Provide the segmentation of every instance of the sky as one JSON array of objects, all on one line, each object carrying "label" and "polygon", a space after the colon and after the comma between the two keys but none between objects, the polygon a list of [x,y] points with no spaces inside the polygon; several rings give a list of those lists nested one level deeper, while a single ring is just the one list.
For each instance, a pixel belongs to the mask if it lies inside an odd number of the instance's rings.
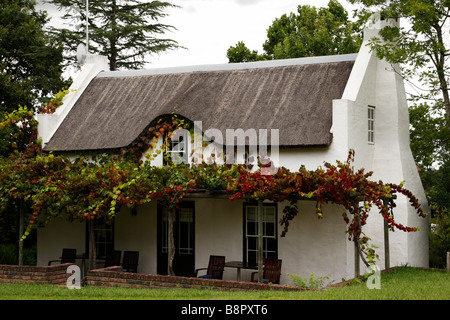
[{"label": "sky", "polygon": [[[291,12],[296,12],[298,5],[309,5],[317,7],[326,7],[330,0],[171,0],[167,1],[180,7],[164,10],[169,15],[160,22],[173,26],[177,29],[163,35],[177,41],[184,49],[171,50],[163,54],[151,56],[145,68],[175,67],[180,66],[229,63],[226,55],[227,49],[231,46],[235,46],[239,41],[243,41],[249,49],[263,53],[262,46],[266,38],[267,29],[275,19]],[[60,25],[64,23],[61,19],[63,12],[59,11],[52,5],[44,3],[44,0],[40,0],[36,8],[46,11],[51,19],[50,23],[54,25]],[[350,4],[345,0],[339,2],[346,8],[350,15],[355,7]]]}]

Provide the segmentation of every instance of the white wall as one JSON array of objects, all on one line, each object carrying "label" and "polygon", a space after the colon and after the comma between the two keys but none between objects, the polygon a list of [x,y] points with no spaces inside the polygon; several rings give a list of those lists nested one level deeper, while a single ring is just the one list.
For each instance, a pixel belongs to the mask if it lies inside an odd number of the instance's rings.
[{"label": "white wall", "polygon": [[123,207],[115,219],[115,227],[114,244],[115,250],[121,250],[123,255],[123,251],[139,251],[139,259],[138,272],[156,274],[157,262],[157,208],[156,201],[139,207],[137,211],[137,215],[133,216],[128,208]]},{"label": "white wall", "polygon": [[[230,201],[226,199],[197,199],[195,202],[195,262],[196,268],[207,268],[210,255],[224,255],[227,261],[242,261],[243,255],[243,201]],[[235,268],[226,268],[224,272],[224,279],[235,280],[237,275]],[[248,274],[242,270],[242,279],[247,278]]]},{"label": "white wall", "polygon": [[[77,249],[77,254],[85,253],[86,227],[85,223],[79,222],[73,222],[71,223],[62,219],[54,218],[44,227],[39,227],[37,230],[37,266],[46,266],[50,260],[58,260],[61,256],[63,248],[73,248]],[[77,260],[77,264],[81,267],[81,260]]]},{"label": "white wall", "polygon": [[[308,278],[312,272],[316,278],[330,275],[329,281],[339,282],[344,278],[348,279],[353,276],[353,266],[352,261],[348,262],[347,251],[347,246],[349,241],[345,232],[346,225],[342,217],[342,208],[335,205],[327,205],[324,207],[323,218],[319,220],[315,212],[315,201],[300,201],[298,205],[299,210],[299,214],[290,222],[289,229],[285,237],[279,237],[279,258],[283,260],[282,277],[282,283],[289,283],[291,279],[288,274],[296,274]],[[279,204],[279,218],[281,218],[282,210],[285,204]],[[283,228],[279,226],[279,235]]]}]

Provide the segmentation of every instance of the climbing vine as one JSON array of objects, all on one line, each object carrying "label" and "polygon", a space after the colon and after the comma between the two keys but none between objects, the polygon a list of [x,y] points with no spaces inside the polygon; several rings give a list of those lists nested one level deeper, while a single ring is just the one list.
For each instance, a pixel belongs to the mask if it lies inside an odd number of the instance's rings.
[{"label": "climbing vine", "polygon": [[32,158],[41,152],[41,142],[38,138],[38,123],[34,116],[33,111],[28,109],[25,107],[19,107],[18,109],[5,116],[0,123],[0,131],[4,131],[6,133],[4,136],[9,142],[11,156],[18,157],[23,159]]},{"label": "climbing vine", "polygon": [[[175,114],[171,114],[160,118],[153,124],[148,127],[139,137],[139,138],[126,148],[121,148],[119,153],[114,155],[114,159],[127,160],[135,162],[140,162],[144,156],[148,160],[152,160],[153,155],[163,152],[168,147],[170,146],[170,142],[173,132],[178,129],[183,129],[192,130],[192,124],[185,119]],[[162,144],[158,149],[157,145],[160,137],[162,138]]]},{"label": "climbing vine", "polygon": [[368,264],[373,263],[376,257],[373,246],[369,244],[369,238],[362,233],[362,228],[366,223],[371,209],[375,207],[387,222],[391,230],[397,229],[407,232],[419,231],[419,228],[404,226],[394,220],[392,211],[395,206],[394,198],[398,193],[407,197],[419,216],[425,217],[418,200],[409,190],[403,188],[403,184],[385,184],[381,181],[376,182],[369,179],[373,172],[367,172],[363,169],[356,170],[352,165],[355,155],[355,151],[351,149],[346,162],[337,161],[336,165],[327,163],[312,172],[301,167],[298,172],[291,172],[285,168],[280,168],[276,174],[267,176],[263,175],[258,171],[252,172],[239,167],[239,176],[233,180],[229,187],[231,194],[230,199],[250,198],[256,200],[268,200],[276,202],[286,201],[290,204],[285,206],[280,223],[284,227],[281,236],[285,236],[289,228],[289,223],[299,214],[298,200],[307,199],[316,201],[316,213],[319,219],[323,217],[323,208],[326,203],[331,203],[340,205],[344,208],[343,217],[348,226],[348,238],[356,243],[364,255],[363,260]]},{"label": "climbing vine", "polygon": [[54,98],[50,99],[50,101],[49,102],[45,104],[41,111],[42,114],[53,114],[56,110],[59,107],[63,104],[62,100],[69,92],[68,88],[67,90],[62,90],[57,93],[56,94]]},{"label": "climbing vine", "polygon": [[[72,161],[62,155],[45,154],[40,151],[40,144],[37,140],[37,124],[27,109],[22,109],[14,115],[7,117],[0,125],[0,129],[13,125],[20,133],[19,127],[30,131],[30,142],[27,148],[0,162],[0,211],[4,210],[9,202],[21,199],[33,210],[24,237],[28,235],[37,222],[45,222],[56,217],[89,222],[99,218],[109,221],[117,215],[121,207],[127,206],[133,210],[138,206],[153,201],[157,201],[174,213],[187,194],[194,191],[225,191],[231,200],[245,199],[274,201],[286,203],[280,223],[284,228],[281,236],[285,236],[288,231],[290,222],[299,214],[298,200],[308,199],[316,202],[316,213],[319,219],[323,217],[325,203],[340,204],[344,209],[343,218],[348,226],[348,238],[360,244],[361,252],[371,262],[376,257],[368,239],[361,231],[371,210],[375,206],[391,228],[411,232],[419,229],[401,225],[394,220],[392,210],[395,206],[395,195],[401,194],[407,197],[419,216],[425,216],[416,197],[401,184],[386,184],[369,180],[372,174],[362,169],[357,170],[352,166],[356,152],[350,150],[348,158],[345,162],[327,163],[315,170],[308,170],[302,167],[294,173],[283,167],[272,175],[263,175],[260,169],[252,170],[244,165],[222,165],[202,163],[197,165],[180,164],[157,167],[146,161],[141,160],[144,153],[155,145],[160,135],[169,136],[176,128],[190,128],[185,122],[174,116],[158,122],[147,129],[137,142],[130,147],[112,155],[103,154],[95,158],[78,157]],[[11,135],[12,143],[17,138]]]}]

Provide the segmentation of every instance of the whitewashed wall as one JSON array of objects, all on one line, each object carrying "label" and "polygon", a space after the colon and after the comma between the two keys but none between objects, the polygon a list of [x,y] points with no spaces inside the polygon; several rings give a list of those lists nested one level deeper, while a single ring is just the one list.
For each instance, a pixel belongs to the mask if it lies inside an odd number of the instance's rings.
[{"label": "whitewashed wall", "polygon": [[[62,219],[53,219],[44,227],[38,227],[37,234],[37,266],[46,266],[50,260],[58,260],[61,256],[63,248],[76,248],[78,254],[85,252],[86,238],[86,228],[85,223],[77,222],[71,223]],[[76,262],[81,268],[81,260]]]},{"label": "whitewashed wall", "polygon": [[[335,105],[335,112],[338,105],[347,103],[349,110],[349,123],[348,146],[356,151],[355,168],[363,167],[368,171],[373,171],[372,179],[376,181],[381,180],[386,183],[392,183],[399,184],[405,180],[405,187],[410,190],[418,197],[424,211],[428,210],[427,202],[417,169],[410,149],[409,130],[409,116],[403,80],[397,67],[378,59],[367,45],[367,40],[377,35],[378,30],[386,25],[398,25],[398,21],[394,20],[378,21],[365,31],[365,38],[341,101]],[[405,197],[400,195],[396,201],[397,206],[394,211],[395,220],[406,226],[422,228],[420,232],[408,233],[401,231],[390,232],[390,256],[391,266],[406,264],[424,267],[428,266],[428,225],[427,220],[419,217],[410,205]],[[380,248],[376,251],[380,254],[381,260],[379,266],[384,269],[384,258],[383,219],[374,209],[367,224],[362,230],[372,239],[374,244]],[[367,107],[370,105],[375,107],[375,144],[367,144]]]},{"label": "whitewashed wall", "polygon": [[133,216],[128,208],[123,207],[115,219],[114,250],[126,251],[139,251],[139,259],[138,272],[143,273],[149,273],[156,274],[157,232],[157,206],[155,201],[138,208],[137,215]]}]

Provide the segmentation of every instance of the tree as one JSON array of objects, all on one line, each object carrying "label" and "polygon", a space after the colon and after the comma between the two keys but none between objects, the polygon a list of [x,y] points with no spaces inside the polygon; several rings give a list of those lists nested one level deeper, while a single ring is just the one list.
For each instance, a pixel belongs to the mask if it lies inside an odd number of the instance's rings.
[{"label": "tree", "polygon": [[246,46],[244,42],[240,41],[235,45],[237,46],[234,47],[230,47],[227,52],[227,58],[229,59],[229,63],[247,62],[265,60],[269,60],[272,58],[268,55],[264,55],[266,54],[259,55],[257,51],[258,50],[251,50]]},{"label": "tree", "polygon": [[[35,9],[35,1],[29,0],[11,0],[0,2],[0,119],[6,118],[9,124],[20,122],[20,126],[12,125],[3,127],[0,133],[0,158],[13,155],[16,150],[23,152],[33,146],[29,144],[30,139],[37,136],[33,119],[34,114],[51,96],[69,83],[62,78],[62,47],[48,40],[48,36],[43,27],[48,20],[46,14]],[[2,230],[9,231],[15,230],[18,225],[20,234],[23,224],[19,223],[27,213],[27,208],[24,201],[14,201],[8,205],[8,215],[1,217]],[[18,247],[20,265],[22,262],[23,242]],[[13,232],[3,240],[13,241]],[[2,188],[6,183],[2,176],[1,182]],[[18,177],[14,183],[18,184],[22,176]],[[25,105],[29,110],[24,109]]]},{"label": "tree", "polygon": [[[89,40],[88,47],[90,52],[108,56],[111,71],[122,68],[129,69],[136,69],[142,67],[146,61],[146,55],[160,53],[166,50],[178,48],[177,42],[173,40],[164,38],[156,38],[156,36],[174,28],[174,27],[156,22],[161,18],[167,16],[162,10],[175,6],[167,2],[158,1],[120,0],[105,1],[89,0],[89,10],[88,28]],[[86,16],[86,0],[49,0],[61,10],[65,8],[66,14],[62,17],[75,23],[75,30],[52,28],[54,36],[65,44],[65,50],[69,53],[68,60],[74,60],[78,44],[86,42],[86,30],[85,26]],[[151,25],[150,21],[157,21]]]},{"label": "tree", "polygon": [[[56,92],[66,85],[62,77],[62,48],[49,41],[47,34],[44,30],[44,26],[48,20],[46,14],[35,9],[35,1],[29,0],[12,0],[1,2],[0,7],[0,116],[6,115],[22,106],[27,106],[31,108],[36,108],[49,95]],[[2,144],[0,148],[2,152],[7,147]]]},{"label": "tree", "polygon": [[448,148],[446,151],[444,146],[448,145],[449,134],[450,134],[446,119],[442,114],[434,110],[434,106],[430,106],[430,104],[425,102],[412,103],[409,107],[410,131],[410,145],[417,165],[421,168],[422,173],[422,181],[428,185],[423,176],[426,171],[434,171],[436,164],[442,165],[448,157]]},{"label": "tree", "polygon": [[235,47],[230,47],[227,52],[227,56],[230,62],[241,62],[274,59],[280,59],[327,55],[351,53],[357,52],[362,42],[362,35],[360,25],[349,20],[348,13],[337,0],[330,0],[326,8],[318,8],[308,5],[298,6],[297,13],[284,14],[279,18],[275,19],[267,32],[267,39],[263,45],[265,54],[258,55],[256,51],[251,51],[244,46],[243,42],[239,42]]}]

